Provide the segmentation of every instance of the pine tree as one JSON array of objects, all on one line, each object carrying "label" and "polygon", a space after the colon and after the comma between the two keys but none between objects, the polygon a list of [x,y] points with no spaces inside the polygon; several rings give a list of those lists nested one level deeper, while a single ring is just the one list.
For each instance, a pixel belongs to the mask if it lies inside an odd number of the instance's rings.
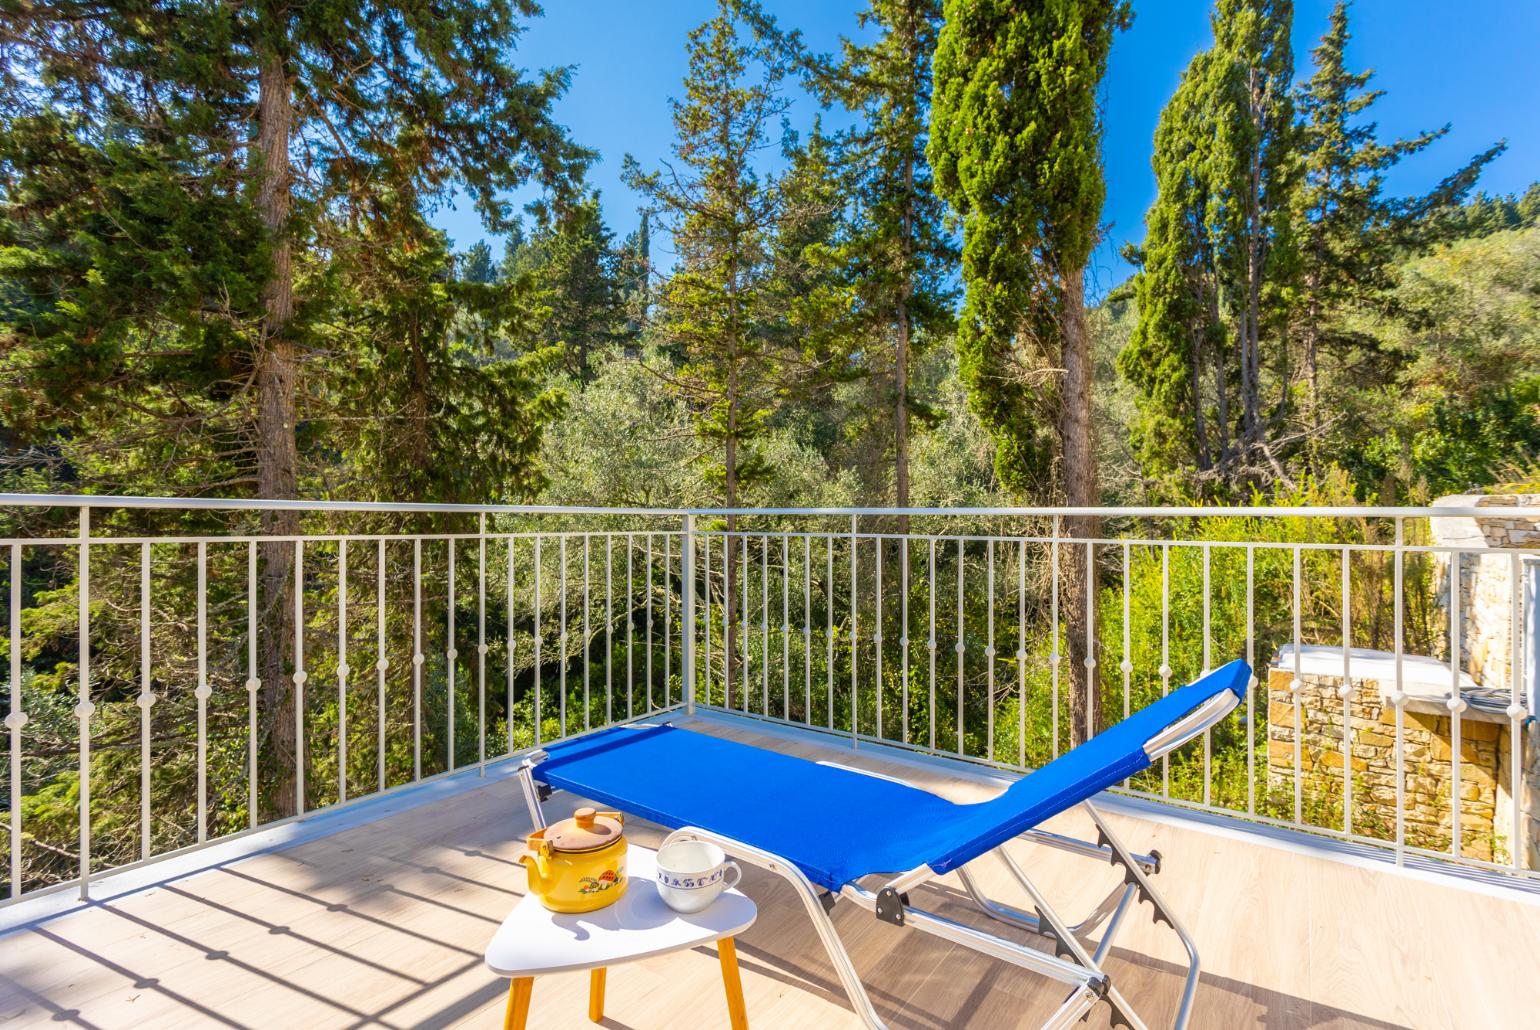
[{"label": "pine tree", "polygon": [[462,256],[459,277],[462,281],[480,284],[492,283],[496,277],[496,270],[493,263],[491,247],[484,239],[476,243]]},{"label": "pine tree", "polygon": [[1449,125],[1383,144],[1377,140],[1376,124],[1362,117],[1385,93],[1367,88],[1373,73],[1348,71],[1345,52],[1350,38],[1347,0],[1339,0],[1331,12],[1329,27],[1314,51],[1315,72],[1298,90],[1304,171],[1293,214],[1301,262],[1295,331],[1302,350],[1311,440],[1321,437],[1323,405],[1320,366],[1323,352],[1334,352],[1342,364],[1365,342],[1356,334],[1336,328],[1330,316],[1344,304],[1370,302],[1392,286],[1391,265],[1412,245],[1429,242],[1430,229],[1447,210],[1463,201],[1485,165],[1503,150],[1501,143],[1478,155],[1425,196],[1398,201],[1383,197],[1384,174],[1403,159],[1425,149],[1448,132]]},{"label": "pine tree", "polygon": [[956,244],[944,225],[944,207],[935,194],[926,154],[932,89],[931,66],[942,22],[940,0],[873,0],[857,16],[860,26],[875,26],[879,34],[873,42],[863,45],[844,39],[840,61],[824,58],[812,62],[813,82],[826,100],[835,100],[861,117],[856,126],[838,136],[839,160],[850,181],[857,222],[841,258],[848,263],[855,288],[856,329],[869,341],[864,350],[880,367],[869,370],[889,381],[895,503],[902,508],[910,504],[910,435],[917,400],[912,396],[911,367],[927,345],[951,331],[955,290],[949,279],[957,257]]},{"label": "pine tree", "polygon": [[[966,303],[958,333],[959,365],[974,408],[997,442],[997,465],[1003,485],[1019,494],[1040,483],[1051,463],[1056,465],[1058,487],[1070,505],[1093,506],[1099,502],[1091,411],[1092,360],[1084,304],[1084,273],[1096,240],[1105,190],[1101,157],[1102,126],[1097,94],[1115,32],[1131,22],[1129,5],[1111,0],[948,0],[935,60],[935,89],[928,152],[939,192],[963,221]],[[1066,581],[1071,664],[1076,683],[1072,706],[1076,740],[1094,733],[1095,694],[1090,660],[1088,583],[1076,573]],[[1030,347],[1063,370],[1052,392],[1036,388],[1023,355]],[[1077,516],[1066,523],[1070,534],[1088,540],[1095,537],[1098,519]],[[1047,433],[1037,417],[1051,410],[1057,433]]]},{"label": "pine tree", "polygon": [[544,216],[526,241],[520,260],[527,274],[528,303],[539,311],[533,333],[540,343],[560,348],[568,371],[584,385],[593,379],[596,359],[620,344],[626,333],[624,305],[619,266],[621,258],[614,248],[612,234],[603,222],[599,199],[596,193],[572,207],[561,217]]},{"label": "pine tree", "polygon": [[[675,163],[665,172],[645,172],[628,156],[627,182],[645,196],[675,240],[676,265],[659,293],[652,322],[655,336],[675,356],[676,366],[659,371],[694,413],[697,433],[718,452],[708,468],[708,479],[721,484],[721,498],[728,509],[740,506],[744,489],[767,471],[753,445],[766,426],[781,391],[784,356],[774,345],[768,287],[775,273],[772,250],[781,211],[778,183],[755,172],[755,157],[768,146],[788,103],[781,90],[786,68],[776,53],[759,42],[745,42],[740,14],[732,0],[719,0],[718,16],[692,30],[688,38],[689,68],[683,100],[672,100]],[[737,650],[737,624],[728,605],[729,684]],[[729,537],[726,590],[733,597],[737,562],[731,556],[735,538]],[[752,65],[763,71],[756,81],[748,76]],[[728,531],[736,530],[736,517],[728,517]]]},{"label": "pine tree", "polygon": [[[306,479],[303,405],[318,395],[323,377],[307,358],[335,320],[331,301],[352,295],[360,280],[392,270],[351,245],[367,234],[373,247],[427,249],[451,268],[447,251],[432,247],[420,214],[427,204],[463,189],[495,230],[507,221],[505,193],[533,179],[567,193],[587,159],[549,115],[569,76],[561,69],[531,81],[511,62],[520,19],[538,13],[530,0],[444,0],[432,7],[337,0],[306,5],[148,2],[90,11],[66,2],[31,3],[9,14],[0,88],[5,118],[0,144],[10,241],[19,251],[9,274],[31,300],[15,325],[11,349],[37,395],[56,400],[33,421],[41,432],[68,432],[85,404],[125,412],[126,440],[143,441],[148,421],[208,429],[206,449],[225,476],[182,486],[293,499]],[[279,816],[295,811],[291,664],[293,548],[276,542],[261,549],[263,727],[270,746],[269,799]],[[403,349],[383,360],[453,359],[447,351],[391,336]],[[406,408],[425,416],[426,375],[400,382]],[[265,512],[263,534],[291,536],[299,526],[295,512]]]}]

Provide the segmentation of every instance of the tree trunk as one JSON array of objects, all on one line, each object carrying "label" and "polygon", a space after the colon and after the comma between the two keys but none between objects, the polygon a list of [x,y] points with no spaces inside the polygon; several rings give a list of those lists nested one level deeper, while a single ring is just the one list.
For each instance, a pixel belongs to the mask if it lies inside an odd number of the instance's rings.
[{"label": "tree trunk", "polygon": [[1194,326],[1192,330],[1191,351],[1191,381],[1197,464],[1200,471],[1208,471],[1212,466],[1202,394],[1202,353],[1203,331],[1201,326]]},{"label": "tree trunk", "polygon": [[[1059,409],[1061,475],[1066,505],[1093,508],[1099,501],[1095,446],[1092,417],[1092,385],[1094,370],[1083,296],[1083,268],[1064,274],[1060,286],[1063,378]],[[1065,612],[1065,631],[1068,637],[1072,689],[1071,706],[1072,740],[1078,745],[1095,733],[1100,721],[1097,669],[1087,661],[1095,658],[1094,574],[1088,575],[1088,564],[1094,569],[1094,545],[1068,547],[1068,562],[1061,562],[1061,604]],[[1074,515],[1064,519],[1064,528],[1069,538],[1090,541],[1099,533],[1099,519],[1091,515]]]},{"label": "tree trunk", "polygon": [[[289,144],[293,111],[285,59],[277,53],[267,55],[259,76],[257,159],[261,177],[257,200],[258,210],[272,242],[272,263],[264,294],[257,355],[255,440],[258,492],[262,499],[293,499],[297,492],[296,410],[297,353],[288,329],[294,306],[288,221],[291,201]],[[262,617],[259,638],[259,674],[262,684],[263,735],[268,748],[263,765],[264,791],[273,817],[282,818],[297,813],[296,774],[299,742],[295,730],[295,685],[290,673],[294,636],[293,599],[294,543],[269,541],[261,545],[261,577]],[[293,511],[263,511],[260,530],[264,536],[293,536],[300,521]]]}]

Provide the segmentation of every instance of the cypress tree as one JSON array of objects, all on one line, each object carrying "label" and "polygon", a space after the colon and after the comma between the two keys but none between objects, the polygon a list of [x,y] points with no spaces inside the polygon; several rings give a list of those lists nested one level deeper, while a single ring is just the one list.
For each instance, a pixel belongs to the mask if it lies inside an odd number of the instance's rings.
[{"label": "cypress tree", "polygon": [[[1092,364],[1084,304],[1084,271],[1097,238],[1105,189],[1101,157],[1102,126],[1097,96],[1115,31],[1130,23],[1130,7],[1114,0],[947,0],[936,60],[929,155],[939,192],[964,224],[963,277],[968,291],[958,335],[959,366],[975,410],[997,442],[996,466],[1003,484],[1018,495],[1039,484],[1054,465],[1059,489],[1069,505],[1093,506],[1099,501],[1091,417]],[[1072,674],[1077,682],[1071,706],[1076,740],[1093,732],[1095,705],[1090,649],[1090,584],[1076,570],[1065,580]],[[1066,521],[1071,535],[1094,538],[1099,520],[1082,516]],[[1063,373],[1044,377],[1036,364],[1045,355]],[[1044,413],[1052,413],[1054,432],[1042,424]]]}]

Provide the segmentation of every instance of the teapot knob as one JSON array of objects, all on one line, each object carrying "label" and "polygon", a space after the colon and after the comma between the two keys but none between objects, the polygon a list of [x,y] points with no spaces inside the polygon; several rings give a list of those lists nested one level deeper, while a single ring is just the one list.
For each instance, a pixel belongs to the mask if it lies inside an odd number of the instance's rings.
[{"label": "teapot knob", "polygon": [[574,819],[577,826],[585,830],[591,828],[594,824],[596,816],[596,809],[589,807],[584,807],[576,810],[574,814]]}]

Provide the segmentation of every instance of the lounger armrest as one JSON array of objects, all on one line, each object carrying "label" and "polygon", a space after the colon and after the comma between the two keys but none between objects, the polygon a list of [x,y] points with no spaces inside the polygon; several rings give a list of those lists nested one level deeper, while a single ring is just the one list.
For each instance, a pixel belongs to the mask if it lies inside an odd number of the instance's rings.
[{"label": "lounger armrest", "polygon": [[1153,762],[1184,745],[1215,725],[1228,715],[1240,703],[1240,696],[1227,689],[1210,698],[1183,718],[1168,726],[1146,742],[1144,748],[1149,760]]}]

